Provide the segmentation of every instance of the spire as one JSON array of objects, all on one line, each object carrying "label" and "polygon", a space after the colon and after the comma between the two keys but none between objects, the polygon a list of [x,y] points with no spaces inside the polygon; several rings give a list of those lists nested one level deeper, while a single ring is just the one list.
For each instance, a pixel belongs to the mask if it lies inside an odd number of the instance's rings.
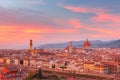
[{"label": "spire", "polygon": [[88,38],[85,40],[88,41]]}]

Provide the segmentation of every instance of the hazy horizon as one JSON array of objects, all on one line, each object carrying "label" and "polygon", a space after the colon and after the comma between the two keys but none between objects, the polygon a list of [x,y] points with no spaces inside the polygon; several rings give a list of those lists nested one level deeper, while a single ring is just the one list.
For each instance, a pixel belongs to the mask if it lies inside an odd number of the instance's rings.
[{"label": "hazy horizon", "polygon": [[[22,45],[15,44],[17,45],[13,47],[9,46],[8,48],[8,46],[0,47],[0,49],[29,49],[30,40],[27,40],[29,41],[25,44],[20,44]],[[52,44],[56,44],[63,43],[70,42],[70,41],[56,42],[50,42],[44,43],[36,42],[33,40],[32,39],[33,43],[33,48],[36,47],[42,46],[43,45]],[[115,40],[112,39],[110,40],[98,40],[100,41],[104,41],[102,42],[109,41],[120,40],[120,39],[113,39]],[[70,40],[73,41],[86,41],[87,38],[83,40]],[[97,41],[97,39],[87,39],[90,41]]]}]

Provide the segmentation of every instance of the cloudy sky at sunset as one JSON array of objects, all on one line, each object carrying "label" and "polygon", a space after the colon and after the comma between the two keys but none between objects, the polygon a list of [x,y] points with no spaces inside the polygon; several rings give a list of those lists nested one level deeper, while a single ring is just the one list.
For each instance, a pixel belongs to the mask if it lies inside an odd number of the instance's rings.
[{"label": "cloudy sky at sunset", "polygon": [[120,39],[120,0],[0,0],[0,48],[27,48],[28,46],[30,38],[34,41],[35,45],[39,44],[54,43],[70,41],[86,40],[84,39],[88,38],[91,40],[105,40]]}]

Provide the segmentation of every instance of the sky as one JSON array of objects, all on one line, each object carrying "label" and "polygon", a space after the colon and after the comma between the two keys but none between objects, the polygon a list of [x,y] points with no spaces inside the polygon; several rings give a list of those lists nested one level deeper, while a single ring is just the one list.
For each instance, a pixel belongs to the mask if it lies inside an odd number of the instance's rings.
[{"label": "sky", "polygon": [[107,40],[120,39],[120,35],[119,37],[120,31],[120,0],[0,0],[0,47],[1,49],[5,49],[9,48],[12,49],[17,48],[15,49],[24,48],[28,48],[29,46],[29,40],[32,39],[34,44],[34,46],[36,46],[49,43],[57,43],[62,42],[73,41],[86,40],[87,37],[90,40]]}]

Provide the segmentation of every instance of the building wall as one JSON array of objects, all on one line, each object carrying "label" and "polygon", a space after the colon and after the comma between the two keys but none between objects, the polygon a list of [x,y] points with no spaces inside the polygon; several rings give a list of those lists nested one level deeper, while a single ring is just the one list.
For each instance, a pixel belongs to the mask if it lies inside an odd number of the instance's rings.
[{"label": "building wall", "polygon": [[32,59],[31,61],[30,59],[30,65],[34,65],[35,67],[36,63],[36,60]]},{"label": "building wall", "polygon": [[86,64],[86,63],[82,66],[84,66],[84,69],[94,70],[94,64]]},{"label": "building wall", "polygon": [[107,74],[109,71],[107,67],[101,66],[94,66],[94,70],[100,73]]},{"label": "building wall", "polygon": [[6,59],[6,64],[10,64],[11,63],[11,59],[7,58],[9,59]]},{"label": "building wall", "polygon": [[17,65],[19,64],[19,60],[18,59],[14,59],[14,64]]},{"label": "building wall", "polygon": [[119,62],[117,70],[119,74],[120,72],[120,64]]},{"label": "building wall", "polygon": [[0,58],[0,63],[3,63],[4,62],[4,58]]},{"label": "building wall", "polygon": [[95,66],[97,65],[91,64],[84,64],[84,70],[89,70],[87,71],[91,70],[95,72],[96,72],[100,73],[105,74],[109,73],[109,68],[107,67],[105,67],[101,65]]},{"label": "building wall", "polygon": [[28,59],[23,60],[24,63],[23,64],[24,66],[28,66],[29,62]]}]

